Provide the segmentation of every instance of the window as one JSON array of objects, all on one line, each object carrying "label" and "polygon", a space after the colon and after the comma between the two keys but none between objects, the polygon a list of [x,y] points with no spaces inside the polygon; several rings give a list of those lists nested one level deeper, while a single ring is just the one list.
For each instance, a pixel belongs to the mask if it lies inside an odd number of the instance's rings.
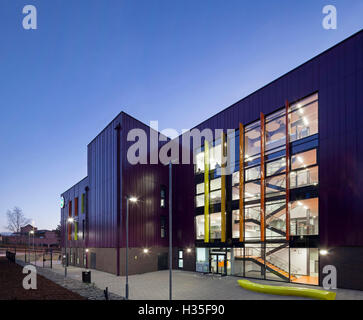
[{"label": "window", "polygon": [[265,186],[266,184],[266,197],[270,197],[274,196],[283,195],[285,194],[286,186],[286,178],[285,174],[282,175],[274,176],[266,179]]},{"label": "window", "polygon": [[239,238],[240,234],[239,224],[240,222],[239,210],[233,210],[232,213],[232,237],[235,238]]},{"label": "window", "polygon": [[76,197],[75,200],[75,216],[78,216],[78,197]]},{"label": "window", "polygon": [[319,254],[317,248],[290,248],[290,267],[291,279],[293,279],[295,283],[318,285],[319,283]]},{"label": "window", "polygon": [[260,204],[256,204],[258,205],[246,205],[245,208],[245,238],[251,240],[259,240],[260,238]]},{"label": "window", "polygon": [[221,201],[221,178],[217,178],[210,181],[210,202],[211,204],[220,203]]},{"label": "window", "polygon": [[317,151],[318,150],[315,149],[308,151],[294,155],[292,156],[291,161],[291,166],[292,170],[300,169],[301,168],[305,168],[316,164],[317,162]]},{"label": "window", "polygon": [[203,207],[205,202],[204,191],[204,183],[201,183],[196,185],[196,189],[195,206],[198,207]]},{"label": "window", "polygon": [[74,222],[74,240],[78,240],[78,222]]},{"label": "window", "polygon": [[166,186],[162,185],[161,187],[160,194],[160,206],[161,208],[165,208],[166,206]]},{"label": "window", "polygon": [[290,123],[290,142],[295,141],[309,136],[318,133],[318,96],[319,95],[315,94],[291,106]]},{"label": "window", "polygon": [[204,239],[204,222],[205,220],[204,215],[200,215],[195,217],[196,227],[196,238],[197,240],[201,240]]},{"label": "window", "polygon": [[195,162],[195,173],[198,174],[204,172],[204,151],[200,148],[196,151]]},{"label": "window", "polygon": [[[69,224],[66,218],[66,223],[65,221],[67,228],[68,226],[68,240],[71,240],[72,238],[72,225],[70,222]],[[68,206],[68,213],[69,217],[72,217],[72,201],[69,201]]]},{"label": "window", "polygon": [[221,239],[221,212],[217,213],[210,214],[210,239]]},{"label": "window", "polygon": [[260,121],[258,121],[246,127],[245,138],[245,156],[246,162],[252,156],[253,156],[260,153],[261,151],[261,138]]},{"label": "window", "polygon": [[251,168],[245,170],[245,177],[246,181],[257,180],[255,179],[260,179],[261,170],[259,165],[255,167]]},{"label": "window", "polygon": [[286,144],[286,127],[285,110],[281,110],[271,115],[266,118],[266,153],[272,150],[282,146]]},{"label": "window", "polygon": [[266,239],[285,239],[286,235],[286,204],[285,200],[281,200],[283,201],[279,201],[267,202],[266,205],[265,220],[266,226]]},{"label": "window", "polygon": [[210,157],[209,161],[210,165],[210,170],[218,169],[220,170],[222,162],[222,156],[221,139],[214,141],[214,146],[210,148]]},{"label": "window", "polygon": [[267,176],[275,175],[286,171],[286,157],[270,162],[269,161],[266,165],[266,172]]},{"label": "window", "polygon": [[250,182],[245,184],[245,200],[248,201],[255,200],[260,198],[260,181],[256,181],[254,182]]},{"label": "window", "polygon": [[178,255],[178,268],[182,269],[183,267],[183,250],[179,250]]},{"label": "window", "polygon": [[161,234],[161,238],[164,239],[166,236],[166,218],[165,216],[161,216],[160,219]]},{"label": "window", "polygon": [[294,171],[290,173],[290,187],[291,189],[311,185],[318,185],[318,166],[313,167],[302,170]]},{"label": "window", "polygon": [[239,198],[239,171],[232,173],[232,200],[238,200]]},{"label": "window", "polygon": [[318,221],[319,223],[318,215],[319,217],[318,210],[318,198],[309,199],[294,201],[291,206],[290,216],[291,230],[291,235],[298,235],[296,236],[305,235],[318,235]]}]

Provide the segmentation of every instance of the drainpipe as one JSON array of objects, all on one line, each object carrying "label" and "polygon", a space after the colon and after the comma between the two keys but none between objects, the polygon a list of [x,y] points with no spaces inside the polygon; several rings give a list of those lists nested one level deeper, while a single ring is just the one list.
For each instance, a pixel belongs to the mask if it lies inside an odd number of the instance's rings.
[{"label": "drainpipe", "polygon": [[121,189],[121,175],[120,154],[120,150],[121,136],[120,138],[121,127],[120,123],[118,123],[115,128],[117,137],[116,157],[117,169],[117,186],[116,190],[117,198],[117,228],[116,237],[117,259],[117,276],[120,276],[120,243],[121,221],[121,195],[120,197]]}]

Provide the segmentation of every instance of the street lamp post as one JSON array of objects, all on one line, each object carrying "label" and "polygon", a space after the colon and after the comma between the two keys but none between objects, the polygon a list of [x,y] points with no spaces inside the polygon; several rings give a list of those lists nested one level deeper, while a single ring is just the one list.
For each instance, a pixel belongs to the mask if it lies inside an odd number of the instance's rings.
[{"label": "street lamp post", "polygon": [[128,258],[129,238],[129,201],[136,203],[139,200],[135,197],[128,197],[127,195],[126,200],[126,260],[126,275],[125,294],[125,298],[127,301],[129,297],[129,293],[128,274]]},{"label": "street lamp post", "polygon": [[172,260],[173,262],[172,251],[172,162],[170,162],[169,165],[169,299],[171,302],[172,298]]},{"label": "street lamp post", "polygon": [[67,266],[68,262],[67,247],[67,240],[68,242],[67,235],[67,229],[68,223],[71,224],[74,222],[74,219],[70,217],[66,220],[65,229],[65,277],[67,277]]},{"label": "street lamp post", "polygon": [[31,258],[30,251],[30,235],[33,234],[33,252],[34,250],[34,230],[30,230],[28,234],[28,248],[29,252],[28,256],[29,260],[29,263],[31,263],[30,258]]}]

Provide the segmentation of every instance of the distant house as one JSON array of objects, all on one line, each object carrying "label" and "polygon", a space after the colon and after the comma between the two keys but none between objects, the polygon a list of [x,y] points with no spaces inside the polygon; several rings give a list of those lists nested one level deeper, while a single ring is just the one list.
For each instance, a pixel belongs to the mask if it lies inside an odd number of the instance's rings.
[{"label": "distant house", "polygon": [[12,234],[8,236],[3,236],[2,242],[8,244],[14,244],[28,246],[34,246],[38,248],[40,247],[45,248],[43,247],[50,248],[58,248],[60,244],[60,240],[56,231],[57,230],[47,230],[45,229],[39,230],[29,224],[21,228],[20,231]]}]

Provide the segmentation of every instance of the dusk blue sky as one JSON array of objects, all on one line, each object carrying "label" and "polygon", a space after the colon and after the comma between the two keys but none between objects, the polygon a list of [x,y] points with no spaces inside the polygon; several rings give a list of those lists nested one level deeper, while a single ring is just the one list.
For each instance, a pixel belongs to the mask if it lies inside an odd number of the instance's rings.
[{"label": "dusk blue sky", "polygon": [[[6,231],[6,210],[18,206],[22,208],[26,216],[33,219],[38,228],[55,228],[60,219],[59,197],[61,193],[87,175],[86,145],[122,110],[146,123],[159,120],[159,129],[174,128],[178,130],[190,128],[363,28],[363,0],[295,0],[238,0],[234,1],[190,0],[147,0],[143,1],[99,0],[0,0],[0,160],[0,231]],[[28,4],[36,5],[38,12],[38,30],[24,30],[22,26],[22,7]],[[336,5],[338,12],[338,30],[322,29],[322,7],[328,4]]]}]

